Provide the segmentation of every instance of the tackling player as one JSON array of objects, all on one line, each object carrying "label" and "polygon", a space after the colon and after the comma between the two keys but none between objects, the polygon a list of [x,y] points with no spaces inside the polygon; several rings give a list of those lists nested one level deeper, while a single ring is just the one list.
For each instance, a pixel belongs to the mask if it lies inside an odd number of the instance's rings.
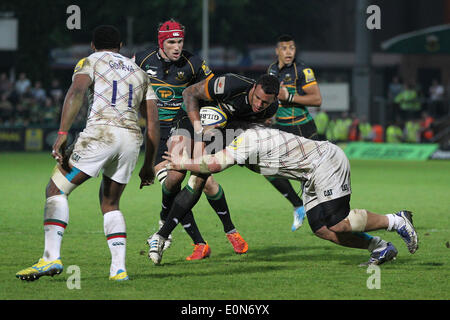
[{"label": "tackling player", "polygon": [[361,237],[359,233],[367,231],[379,230],[396,231],[405,242],[410,253],[414,253],[418,248],[418,237],[413,225],[411,212],[404,210],[394,214],[381,215],[370,212],[364,209],[350,209],[350,197],[351,193],[350,178],[350,164],[344,152],[337,146],[327,141],[315,141],[289,133],[257,124],[240,123],[240,127],[244,130],[229,146],[213,155],[202,155],[194,159],[189,158],[184,151],[181,155],[176,153],[169,154],[164,158],[171,162],[168,168],[176,170],[187,170],[199,174],[210,174],[220,172],[237,163],[245,166],[254,171],[263,175],[292,179],[302,182],[305,207],[310,227],[316,236],[343,246],[362,249],[368,249],[371,253],[369,261],[360,265],[378,265],[396,258],[398,252],[392,243],[384,241],[379,237]]},{"label": "tackling player", "polygon": [[[204,147],[203,139],[204,129],[200,120],[199,109],[201,101],[212,101],[212,105],[217,106],[228,115],[227,127],[237,120],[248,121],[265,121],[275,115],[278,105],[279,82],[276,77],[269,75],[263,75],[257,81],[234,74],[226,74],[221,76],[215,75],[185,89],[183,95],[186,111],[180,109],[178,118],[177,129],[173,135],[178,137],[177,143],[170,146],[169,150],[185,148],[195,153]],[[190,209],[198,202],[205,182],[210,176],[209,174],[191,174],[187,185],[177,196],[171,209],[167,220],[160,230],[151,237],[149,256],[155,264],[159,264],[161,260],[160,252],[164,246],[164,242],[172,231]],[[168,174],[179,172],[171,170]]]},{"label": "tackling player", "polygon": [[[267,73],[277,76],[281,84],[281,89],[278,98],[280,102],[279,108],[275,117],[275,121],[274,128],[311,139],[318,140],[318,135],[316,126],[312,117],[309,113],[307,107],[320,107],[322,102],[320,90],[312,69],[307,66],[304,62],[296,59],[296,46],[293,37],[289,35],[283,35],[278,38],[276,49],[277,61],[271,64],[268,68]],[[302,225],[305,215],[305,210],[302,201],[293,188],[289,180],[271,177],[266,177],[276,189],[290,201],[294,208],[294,220],[291,230],[295,231]]]},{"label": "tackling player", "polygon": [[[175,197],[181,189],[181,184],[185,177],[185,172],[173,172],[167,173],[166,166],[167,162],[162,157],[167,149],[170,142],[171,130],[177,122],[175,118],[183,102],[182,92],[191,85],[212,77],[213,73],[201,58],[183,49],[185,33],[185,27],[172,19],[161,24],[158,29],[158,47],[148,49],[135,55],[135,61],[149,76],[154,90],[158,98],[158,104],[161,134],[155,169],[156,175],[162,186],[162,208],[160,215],[159,228],[164,224]],[[237,231],[232,221],[223,189],[211,176],[205,184],[204,192],[208,201],[222,222],[224,230],[236,253],[245,253],[247,249],[247,244]],[[181,223],[194,242],[194,251],[186,260],[196,260],[210,256],[210,247],[203,238],[195,222],[192,212],[188,212]],[[168,249],[172,242],[172,235],[169,235],[165,243],[164,249]]]},{"label": "tackling player", "polygon": [[[62,272],[63,268],[60,256],[60,251],[63,234],[69,220],[68,196],[76,188],[91,177],[97,177],[102,169],[103,176],[100,188],[100,204],[104,222],[104,231],[111,254],[110,274],[109,279],[117,281],[128,280],[125,263],[126,249],[126,227],[124,217],[119,207],[119,201],[135,167],[143,140],[141,129],[138,124],[138,108],[142,107],[147,120],[146,148],[145,159],[150,165],[142,168],[140,175],[142,180],[152,184],[154,176],[153,167],[154,157],[159,139],[159,128],[155,95],[146,74],[131,60],[118,53],[122,45],[119,32],[114,26],[98,26],[93,33],[92,49],[96,52],[79,61],[74,70],[73,81],[64,101],[58,136],[53,146],[52,155],[58,163],[54,170],[46,189],[46,201],[44,213],[45,246],[42,258],[34,265],[17,273],[16,277],[22,280],[35,280],[43,276],[52,276]],[[64,154],[68,132],[83,103],[85,92],[89,91],[89,109],[86,126],[77,139],[71,154]]]}]

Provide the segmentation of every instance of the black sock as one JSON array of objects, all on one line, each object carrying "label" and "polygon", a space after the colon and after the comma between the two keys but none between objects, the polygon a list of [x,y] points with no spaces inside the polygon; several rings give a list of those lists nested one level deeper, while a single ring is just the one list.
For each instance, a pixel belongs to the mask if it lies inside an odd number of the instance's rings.
[{"label": "black sock", "polygon": [[210,196],[206,196],[208,201],[211,206],[215,211],[220,219],[223,225],[224,231],[226,233],[235,229],[235,227],[231,220],[231,218],[225,196],[224,192],[221,186],[219,184],[219,190],[216,195]]},{"label": "black sock", "polygon": [[206,243],[201,234],[196,224],[192,211],[190,210],[185,216],[182,220],[181,222],[185,231],[186,231],[193,241],[194,244],[202,243]]},{"label": "black sock", "polygon": [[276,178],[267,178],[267,179],[284,197],[290,201],[293,206],[294,207],[298,207],[303,206],[303,202],[302,200],[297,194],[293,188],[289,180],[288,179]]},{"label": "black sock", "polygon": [[165,223],[162,227],[157,233],[166,239],[170,235],[175,228],[178,223],[181,222],[188,213],[195,205],[198,201],[201,195],[201,191],[196,191],[192,190],[189,186],[185,186],[178,194],[174,200],[171,208]]},{"label": "black sock", "polygon": [[166,188],[164,183],[162,183],[162,202],[161,204],[162,208],[160,214],[160,219],[164,221],[166,221],[167,217],[169,213],[174,200],[177,195],[180,191],[180,189],[174,191],[170,191]]}]

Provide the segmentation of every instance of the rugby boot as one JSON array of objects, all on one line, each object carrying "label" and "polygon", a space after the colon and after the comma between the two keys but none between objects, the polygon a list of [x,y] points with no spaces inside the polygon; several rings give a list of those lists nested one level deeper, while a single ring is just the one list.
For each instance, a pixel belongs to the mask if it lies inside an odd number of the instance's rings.
[{"label": "rugby boot", "polygon": [[32,281],[36,280],[43,276],[52,276],[60,274],[63,270],[63,266],[61,260],[59,259],[51,261],[47,261],[41,258],[37,263],[28,268],[22,270],[16,273],[16,277],[21,280]]},{"label": "rugby boot", "polygon": [[398,253],[397,249],[394,247],[392,243],[388,242],[386,245],[379,249],[374,250],[371,254],[369,261],[365,263],[360,264],[361,267],[372,265],[380,265],[386,262],[393,260],[395,260]]},{"label": "rugby boot", "polygon": [[305,218],[305,210],[304,206],[301,206],[294,209],[294,214],[293,212],[294,220],[291,229],[291,231],[295,231],[301,227]]},{"label": "rugby boot", "polygon": [[238,232],[233,232],[235,233],[225,234],[232,245],[235,252],[235,253],[239,254],[243,254],[247,252],[248,250],[248,245],[247,243]]},{"label": "rugby boot", "polygon": [[[165,241],[164,244],[163,251],[167,250],[171,245],[173,241],[172,235],[171,233]],[[159,228],[160,230],[163,225],[164,225],[165,221],[161,220],[159,220]]]},{"label": "rugby boot", "polygon": [[159,235],[159,234],[155,233],[148,241],[149,246],[150,246],[148,255],[155,265],[161,264],[160,263],[162,258],[163,250],[165,242],[166,239]]},{"label": "rugby boot", "polygon": [[110,275],[109,280],[120,281],[124,281],[129,280],[129,278],[126,271],[119,269],[116,274],[117,275],[111,276]]},{"label": "rugby boot", "polygon": [[405,223],[395,231],[399,234],[406,244],[409,251],[412,255],[418,248],[418,238],[417,234],[413,225],[412,214],[410,211],[403,210],[395,214],[402,218],[404,218],[403,219]]},{"label": "rugby boot", "polygon": [[194,247],[193,253],[189,256],[185,259],[189,261],[194,260],[199,260],[210,257],[211,251],[211,250],[208,244],[207,243],[205,244],[201,243],[203,244],[192,244]]}]

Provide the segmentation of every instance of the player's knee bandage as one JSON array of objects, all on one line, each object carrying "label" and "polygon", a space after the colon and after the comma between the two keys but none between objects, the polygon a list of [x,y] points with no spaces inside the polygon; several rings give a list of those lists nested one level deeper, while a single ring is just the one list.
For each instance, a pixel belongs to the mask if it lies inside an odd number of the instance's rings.
[{"label": "player's knee bandage", "polygon": [[197,177],[198,176],[196,176],[192,174],[191,174],[187,184],[191,189],[194,189]]},{"label": "player's knee bandage", "polygon": [[367,223],[367,211],[364,209],[355,209],[351,210],[346,219],[348,220],[351,226],[353,232],[354,231],[365,231],[365,230]]},{"label": "player's knee bandage", "polygon": [[156,173],[156,176],[161,185],[163,184],[167,176],[167,170],[168,172],[167,168],[164,168],[160,170]]},{"label": "player's knee bandage", "polygon": [[77,186],[69,181],[61,172],[58,168],[57,166],[56,166],[53,172],[51,179],[58,188],[60,190],[66,195],[69,195]]}]

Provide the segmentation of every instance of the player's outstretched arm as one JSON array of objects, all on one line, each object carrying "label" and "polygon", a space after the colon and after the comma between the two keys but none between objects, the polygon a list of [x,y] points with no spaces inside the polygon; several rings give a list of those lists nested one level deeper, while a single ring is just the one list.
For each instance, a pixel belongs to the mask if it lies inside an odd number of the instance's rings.
[{"label": "player's outstretched arm", "polygon": [[62,155],[61,148],[67,140],[67,134],[71,127],[80,109],[83,104],[84,96],[88,88],[92,82],[91,78],[85,74],[79,74],[74,76],[73,82],[68,91],[65,98],[62,110],[60,123],[59,132],[58,136],[53,146],[52,156],[61,164],[62,159],[63,159]]},{"label": "player's outstretched arm", "polygon": [[158,111],[155,99],[142,101],[145,106],[145,113],[147,130],[146,131],[145,156],[144,164],[141,169],[139,174],[141,181],[140,188],[147,186],[152,184],[155,176],[154,169],[156,155],[160,138],[160,128],[159,124]]},{"label": "player's outstretched arm", "polygon": [[192,159],[189,157],[185,148],[184,147],[181,154],[173,153],[175,152],[170,153],[166,151],[166,155],[162,157],[170,162],[166,167],[170,170],[186,170],[190,171],[194,173],[202,173],[207,174],[216,173],[222,171],[235,164],[236,162],[233,156],[225,149],[220,151],[213,155],[203,155],[199,157]]},{"label": "player's outstretched arm", "polygon": [[183,97],[184,103],[186,107],[186,111],[193,126],[194,132],[198,133],[203,130],[201,123],[199,111],[199,100],[210,100],[205,91],[206,80],[203,80],[186,88],[183,92]]}]

